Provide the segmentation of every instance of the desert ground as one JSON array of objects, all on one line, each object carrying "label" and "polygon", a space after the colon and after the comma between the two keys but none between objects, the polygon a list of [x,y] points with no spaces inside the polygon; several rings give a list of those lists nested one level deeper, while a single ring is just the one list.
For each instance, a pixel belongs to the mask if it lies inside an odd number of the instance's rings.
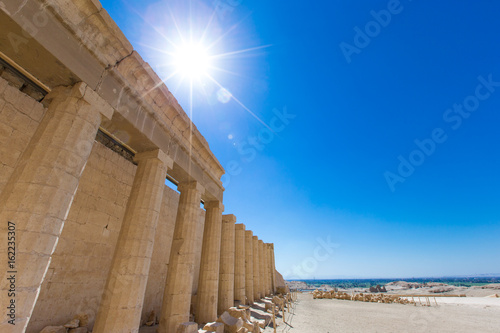
[{"label": "desert ground", "polygon": [[[286,317],[287,324],[282,323],[282,319],[278,318],[277,332],[316,332],[320,333],[335,332],[347,333],[352,332],[378,332],[383,333],[392,332],[405,333],[438,332],[475,332],[500,332],[500,298],[484,297],[436,297],[437,305],[432,301],[431,307],[417,305],[387,304],[331,299],[313,299],[312,293],[299,293],[297,302],[291,312]],[[267,327],[264,332],[273,332],[273,327]]]}]

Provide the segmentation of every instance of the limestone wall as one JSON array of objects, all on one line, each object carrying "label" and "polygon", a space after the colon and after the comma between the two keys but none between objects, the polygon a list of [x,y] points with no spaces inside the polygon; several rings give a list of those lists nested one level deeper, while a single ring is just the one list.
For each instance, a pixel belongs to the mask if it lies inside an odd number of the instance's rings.
[{"label": "limestone wall", "polygon": [[196,234],[195,261],[194,275],[193,284],[193,292],[192,290],[193,295],[192,304],[191,303],[193,313],[195,312],[193,307],[196,303],[196,297],[198,289],[200,269],[201,255],[202,246],[205,220],[205,210],[200,208],[200,217],[198,221],[196,231],[195,229]]},{"label": "limestone wall", "polygon": [[[180,194],[165,185],[162,208],[159,218],[157,228],[155,235],[155,243],[149,271],[149,275],[142,312],[141,323],[145,323],[153,310],[157,318],[161,311],[163,296],[166,280],[176,218]],[[203,234],[205,211],[200,208],[200,217],[197,230],[197,239],[200,244]],[[193,281],[193,294],[196,294],[199,273],[200,255],[197,254],[196,260],[195,283]],[[201,249],[196,251],[201,253]]]},{"label": "limestone wall", "polygon": [[22,92],[16,87],[8,84],[7,81],[0,77],[0,180],[0,191],[1,193],[7,181],[12,174],[19,158],[26,148],[45,113],[46,109],[32,98]]},{"label": "limestone wall", "polygon": [[141,322],[145,322],[152,310],[157,316],[160,312],[168,267],[168,264],[173,236],[179,199],[179,194],[165,185],[162,207],[158,222],[157,229],[155,236],[155,244],[149,272],[149,277],[146,290]]},{"label": "limestone wall", "polygon": [[95,142],[86,167],[82,175],[76,195],[44,281],[27,332],[37,333],[46,326],[53,324],[63,324],[78,313],[88,314],[91,326],[95,318],[111,263],[136,168],[133,164],[99,143]]}]

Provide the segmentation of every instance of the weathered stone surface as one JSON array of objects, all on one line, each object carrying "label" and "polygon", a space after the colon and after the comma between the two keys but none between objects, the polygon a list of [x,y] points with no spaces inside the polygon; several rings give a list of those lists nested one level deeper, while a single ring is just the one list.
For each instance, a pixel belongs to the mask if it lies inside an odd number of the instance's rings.
[{"label": "weathered stone surface", "polygon": [[179,333],[198,333],[198,324],[194,322],[186,322],[180,324],[176,332]]},{"label": "weathered stone surface", "polygon": [[253,281],[254,301],[255,301],[259,300],[262,296],[260,287],[261,287],[260,265],[259,244],[257,235],[252,237],[253,253]]},{"label": "weathered stone surface", "polygon": [[159,333],[175,332],[180,324],[189,320],[191,304],[194,274],[196,239],[196,234],[192,231],[196,229],[197,220],[199,217],[199,211],[201,196],[204,189],[199,183],[195,182],[180,183],[178,187],[180,192],[180,196],[169,266],[163,300],[162,312],[160,316],[160,323],[158,329]]},{"label": "weathered stone surface", "polygon": [[233,317],[226,311],[217,319],[217,322],[220,322],[224,324],[224,332],[227,333],[236,333],[237,331],[243,327],[243,321],[241,318],[237,318]]},{"label": "weathered stone surface", "polygon": [[69,328],[78,328],[80,325],[79,326],[80,322],[78,319],[74,319],[64,325],[64,327]]},{"label": "weathered stone surface", "polygon": [[88,333],[88,328],[86,327],[77,327],[79,328],[75,328],[69,329],[68,333]]},{"label": "weathered stone surface", "polygon": [[138,165],[126,211],[119,236],[111,268],[106,283],[106,291],[103,296],[94,328],[93,333],[124,332],[131,327],[139,327],[153,247],[154,234],[156,230],[163,194],[163,189],[167,170],[173,166],[173,160],[159,149],[137,153],[135,159]]},{"label": "weathered stone surface", "polygon": [[248,313],[246,309],[238,309],[234,307],[230,307],[230,308],[226,310],[231,316],[237,318],[241,318],[244,320],[248,320],[250,319],[248,315]]},{"label": "weathered stone surface", "polygon": [[206,214],[200,268],[199,281],[198,285],[196,313],[196,322],[203,323],[214,321],[217,319],[217,305],[219,284],[220,262],[221,237],[222,221],[222,212],[224,208],[221,202],[217,201],[205,202]]},{"label": "weathered stone surface", "polygon": [[233,214],[222,215],[222,232],[220,256],[219,292],[218,301],[218,314],[222,313],[234,305],[234,282],[235,240],[235,226],[236,218]]},{"label": "weathered stone surface", "polygon": [[253,277],[254,279],[253,270],[253,244],[252,240],[253,232],[249,230],[245,230],[245,293],[247,300],[247,304],[254,304],[254,284]]},{"label": "weathered stone surface", "polygon": [[287,294],[289,291],[288,285],[287,287],[284,279],[282,275],[277,271],[275,269],[276,283],[276,293],[281,294]]},{"label": "weathered stone surface", "polygon": [[223,333],[224,331],[224,323],[220,322],[211,322],[213,323],[208,323],[202,328],[205,330],[210,332]]},{"label": "weathered stone surface", "polygon": [[245,285],[245,259],[246,261],[245,252],[245,225],[240,223],[235,224],[235,241],[234,282],[234,298],[235,304],[246,304]]},{"label": "weathered stone surface", "polygon": [[243,326],[247,329],[248,329],[249,332],[252,332],[254,329],[254,323],[253,323],[249,320],[243,320]]},{"label": "weathered stone surface", "polygon": [[149,314],[149,315],[146,322],[146,326],[151,326],[155,324],[156,322],[156,314],[154,310]]},{"label": "weathered stone surface", "polygon": [[[9,179],[0,195],[0,221],[17,221],[16,230],[16,251],[18,279],[15,286],[24,292],[16,294],[16,302],[24,305],[17,310],[15,332],[25,330],[32,312],[45,275],[49,267],[52,254],[58,241],[77,189],[80,178],[90,155],[96,134],[103,117],[110,117],[113,111],[106,108],[99,109],[102,101],[83,82],[67,88],[54,89],[46,98],[50,103],[47,113],[33,135],[30,146],[20,158],[16,170]],[[7,223],[0,226],[1,236],[7,235]],[[0,252],[6,253],[6,242],[0,245]],[[1,281],[5,281],[7,277],[5,271],[0,273]],[[1,293],[5,295],[7,284],[1,284]],[[3,316],[0,326],[7,320],[7,316]]]},{"label": "weathered stone surface", "polygon": [[47,326],[41,331],[39,332],[42,333],[67,333],[67,329],[63,326]]},{"label": "weathered stone surface", "polygon": [[89,315],[85,313],[80,313],[76,315],[75,315],[74,319],[80,320],[79,321],[79,326],[84,327],[88,326],[89,324]]}]

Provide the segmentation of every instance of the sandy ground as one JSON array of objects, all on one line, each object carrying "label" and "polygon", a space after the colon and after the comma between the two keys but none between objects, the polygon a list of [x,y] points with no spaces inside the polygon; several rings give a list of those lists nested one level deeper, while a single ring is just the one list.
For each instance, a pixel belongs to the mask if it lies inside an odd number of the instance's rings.
[{"label": "sandy ground", "polygon": [[[292,312],[287,317],[288,324],[283,324],[280,317],[278,322],[277,332],[316,332],[320,333],[335,332],[349,333],[370,332],[386,333],[391,332],[403,333],[444,332],[479,332],[484,333],[491,332],[500,333],[500,298],[469,297],[463,298],[436,298],[438,306],[433,303],[432,307],[417,306],[396,304],[385,304],[329,299],[313,299],[311,293],[298,294],[298,300]],[[273,328],[267,327],[265,333],[273,332]]]}]

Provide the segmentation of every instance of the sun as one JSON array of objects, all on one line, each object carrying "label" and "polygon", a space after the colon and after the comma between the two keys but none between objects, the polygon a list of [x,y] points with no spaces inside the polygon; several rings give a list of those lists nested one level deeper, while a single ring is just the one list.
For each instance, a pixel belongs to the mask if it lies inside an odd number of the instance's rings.
[{"label": "sun", "polygon": [[188,43],[177,47],[173,55],[173,65],[176,72],[185,77],[192,79],[199,79],[202,77],[207,75],[209,70],[211,67],[211,58],[206,47],[198,43]]}]

